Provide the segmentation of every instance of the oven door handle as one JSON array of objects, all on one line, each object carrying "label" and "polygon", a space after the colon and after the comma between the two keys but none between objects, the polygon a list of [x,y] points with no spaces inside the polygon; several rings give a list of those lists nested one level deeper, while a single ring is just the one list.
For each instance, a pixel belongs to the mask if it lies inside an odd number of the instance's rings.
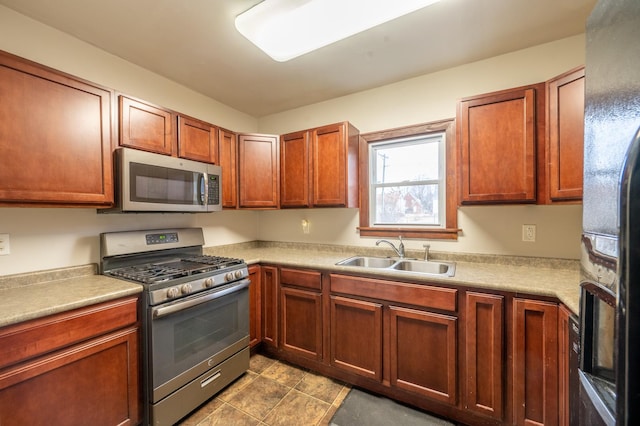
[{"label": "oven door handle", "polygon": [[208,294],[203,296],[166,306],[157,307],[152,309],[152,318],[157,319],[186,309],[212,300],[220,298],[239,291],[248,287],[251,282],[249,279],[244,279],[236,283],[236,284]]}]

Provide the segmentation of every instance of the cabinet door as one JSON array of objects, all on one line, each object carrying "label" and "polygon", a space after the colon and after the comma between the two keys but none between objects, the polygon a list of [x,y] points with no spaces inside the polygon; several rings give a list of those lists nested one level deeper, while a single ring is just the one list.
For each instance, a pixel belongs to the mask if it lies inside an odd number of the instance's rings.
[{"label": "cabinet door", "polygon": [[237,206],[237,149],[237,136],[235,133],[221,129],[219,129],[219,158],[222,171],[222,195],[223,197],[222,204],[224,208],[236,208]]},{"label": "cabinet door", "polygon": [[548,152],[549,174],[549,196],[552,201],[582,200],[583,168],[584,124],[584,67],[562,75],[548,82],[549,115]]},{"label": "cabinet door", "polygon": [[390,311],[390,362],[391,366],[390,375],[391,385],[415,393],[452,405],[456,405],[457,361],[457,346],[456,339],[457,319],[451,316],[391,306]]},{"label": "cabinet door", "polygon": [[239,206],[247,208],[278,208],[279,183],[278,150],[278,137],[270,135],[252,135],[240,134],[238,150],[239,154],[239,174],[238,178],[239,192]]},{"label": "cabinet door", "polygon": [[536,88],[522,88],[471,98],[467,98],[459,103],[458,126],[461,171],[460,176],[461,202],[465,204],[484,203],[536,202]]},{"label": "cabinet door", "polygon": [[503,418],[504,376],[503,296],[468,292],[466,296],[465,367],[464,394],[464,408],[474,412],[492,417],[499,420]]},{"label": "cabinet door", "polygon": [[280,290],[281,298],[281,329],[282,349],[304,357],[321,360],[322,356],[322,319],[322,294],[317,292],[298,289],[282,286]]},{"label": "cabinet door", "polygon": [[112,205],[114,199],[112,167],[112,137],[113,95],[112,91],[0,51],[0,157],[2,161],[0,168],[0,204],[70,205],[99,207]]},{"label": "cabinet door", "polygon": [[217,128],[205,122],[182,116],[178,116],[178,157],[215,164],[218,164],[218,135]]},{"label": "cabinet door", "polygon": [[130,328],[95,339],[9,369],[0,375],[0,422],[3,426],[63,424],[86,424],[97,425],[136,424],[140,421],[140,403],[138,361],[138,328]]},{"label": "cabinet door", "polygon": [[552,303],[525,299],[514,299],[513,311],[513,394],[514,420],[516,425],[558,425],[558,420],[558,315],[558,309],[556,304]]},{"label": "cabinet door", "polygon": [[249,274],[249,278],[251,282],[249,289],[249,301],[250,305],[249,318],[249,324],[250,346],[253,347],[259,344],[262,339],[262,329],[261,324],[262,320],[261,309],[262,304],[261,297],[261,268],[257,265],[253,265],[248,268]]},{"label": "cabinet door", "polygon": [[282,136],[280,145],[281,171],[281,192],[280,203],[281,207],[309,207],[309,189],[310,185],[309,176],[309,133],[305,131]]},{"label": "cabinet door", "polygon": [[330,325],[330,362],[332,366],[353,373],[378,381],[382,381],[382,304],[364,301],[355,299],[336,296],[331,296]]},{"label": "cabinet door", "polygon": [[262,337],[264,343],[272,347],[277,347],[278,337],[277,315],[278,313],[278,268],[270,266],[261,266],[261,280],[262,320]]},{"label": "cabinet door", "polygon": [[119,100],[119,125],[120,145],[168,155],[176,154],[175,114],[170,111],[143,101],[120,95]]}]

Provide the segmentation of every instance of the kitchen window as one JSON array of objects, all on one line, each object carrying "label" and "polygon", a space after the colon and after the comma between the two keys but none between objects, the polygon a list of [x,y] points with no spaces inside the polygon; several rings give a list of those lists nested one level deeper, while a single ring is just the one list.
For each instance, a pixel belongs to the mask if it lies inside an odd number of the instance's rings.
[{"label": "kitchen window", "polygon": [[365,236],[376,236],[441,239],[457,239],[457,215],[454,120],[447,120],[371,133],[362,135],[362,177],[360,220],[360,235]]}]

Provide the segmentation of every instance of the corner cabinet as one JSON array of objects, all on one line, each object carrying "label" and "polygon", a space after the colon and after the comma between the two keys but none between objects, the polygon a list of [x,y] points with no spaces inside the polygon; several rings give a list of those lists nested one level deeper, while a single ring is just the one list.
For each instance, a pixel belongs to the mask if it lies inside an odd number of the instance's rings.
[{"label": "corner cabinet", "polygon": [[4,426],[36,424],[90,424],[95,425],[138,424],[141,418],[141,400],[139,376],[139,354],[138,350],[139,332],[137,320],[137,298],[125,298],[14,325],[0,329],[0,423]]},{"label": "corner cabinet", "polygon": [[281,135],[281,150],[280,154],[281,170],[280,178],[281,184],[280,207],[359,207],[358,170],[359,151],[358,153],[359,131],[348,122],[340,122],[299,132]]},{"label": "corner cabinet", "polygon": [[275,135],[249,134],[239,134],[238,139],[238,203],[240,208],[272,209],[279,208],[279,137]]},{"label": "corner cabinet", "polygon": [[69,206],[110,207],[114,201],[112,161],[112,145],[114,106],[114,91],[91,83],[4,52],[0,52],[0,137],[0,156],[3,160],[0,169],[0,206]]},{"label": "corner cabinet", "polygon": [[534,203],[536,199],[536,176],[537,118],[543,110],[536,107],[537,96],[541,96],[544,85],[539,85],[503,91],[464,99],[458,105],[458,124],[460,175],[460,200],[462,204],[487,203]]}]

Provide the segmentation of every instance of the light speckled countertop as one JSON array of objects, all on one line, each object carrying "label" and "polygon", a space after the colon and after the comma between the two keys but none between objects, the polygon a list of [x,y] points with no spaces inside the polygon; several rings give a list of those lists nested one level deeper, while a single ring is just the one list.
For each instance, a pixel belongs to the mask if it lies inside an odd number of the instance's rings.
[{"label": "light speckled countertop", "polygon": [[[575,260],[564,260],[503,256],[479,255],[459,255],[444,253],[432,253],[432,260],[456,261],[456,271],[454,277],[425,276],[411,273],[372,268],[341,266],[334,265],[339,261],[355,255],[376,255],[385,256],[391,254],[388,249],[285,243],[268,243],[262,242],[236,245],[205,248],[205,254],[243,258],[248,264],[265,263],[277,265],[356,274],[361,273],[382,278],[452,285],[512,292],[524,295],[555,297],[577,315],[579,311],[579,262]],[[421,258],[422,252],[415,253],[408,250],[407,257]]]},{"label": "light speckled countertop", "polygon": [[57,270],[20,274],[8,276],[0,276],[0,327],[54,314],[102,302],[140,293],[143,287],[130,282],[99,275],[95,264]]},{"label": "light speckled countertop", "polygon": [[[336,262],[355,255],[390,255],[389,250],[374,248],[288,243],[251,242],[242,244],[204,248],[205,254],[243,258],[248,264],[265,263],[293,267],[355,274],[359,273],[383,278],[478,288],[519,293],[523,295],[555,297],[577,315],[579,308],[579,261],[519,257],[433,253],[434,260],[456,261],[456,272],[454,277],[423,276],[416,274],[380,269],[337,266]],[[86,265],[76,267],[7,276],[0,276],[0,327],[126,296],[141,293],[142,286],[129,282],[97,274],[97,265]],[[407,251],[407,257],[420,258],[422,253]]]}]

